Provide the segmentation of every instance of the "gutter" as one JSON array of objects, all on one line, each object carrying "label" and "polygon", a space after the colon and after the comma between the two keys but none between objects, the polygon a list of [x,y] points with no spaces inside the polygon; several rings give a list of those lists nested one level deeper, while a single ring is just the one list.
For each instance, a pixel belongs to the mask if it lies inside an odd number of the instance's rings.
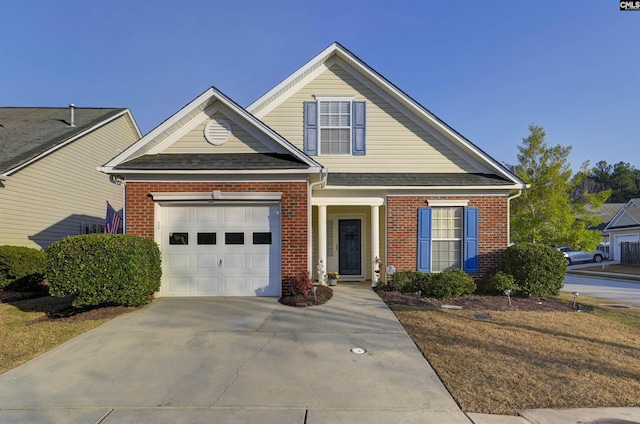
[{"label": "gutter", "polygon": [[[507,222],[507,227],[508,245],[511,245],[510,236],[510,201],[522,195],[523,190],[521,188],[515,195],[511,196],[508,197],[508,208],[507,213],[508,217]],[[525,189],[526,188],[530,187],[527,185],[525,185]]]},{"label": "gutter", "polygon": [[0,181],[5,181],[10,179],[11,177],[8,175],[4,174],[0,174]]}]

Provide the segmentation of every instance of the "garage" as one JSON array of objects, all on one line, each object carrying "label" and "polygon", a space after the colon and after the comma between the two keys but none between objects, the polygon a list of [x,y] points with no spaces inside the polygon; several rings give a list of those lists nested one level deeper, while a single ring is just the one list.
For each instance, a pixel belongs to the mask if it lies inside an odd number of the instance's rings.
[{"label": "garage", "polygon": [[619,261],[621,256],[620,247],[621,242],[627,242],[638,241],[640,238],[638,233],[635,234],[614,235],[613,240],[614,240],[613,247],[613,260]]},{"label": "garage", "polygon": [[279,202],[227,203],[172,203],[158,204],[160,217],[159,240],[162,254],[163,272],[160,296],[279,296],[281,292],[281,226]]}]

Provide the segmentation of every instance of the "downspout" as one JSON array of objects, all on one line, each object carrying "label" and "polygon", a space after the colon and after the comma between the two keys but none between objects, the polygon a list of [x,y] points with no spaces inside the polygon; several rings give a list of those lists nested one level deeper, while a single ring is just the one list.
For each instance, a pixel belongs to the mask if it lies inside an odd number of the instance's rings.
[{"label": "downspout", "polygon": [[313,183],[309,183],[308,194],[308,225],[307,227],[309,232],[308,243],[308,270],[311,276],[313,274],[313,269],[312,265],[313,255],[313,241],[312,218],[312,194],[313,188],[319,185],[323,188],[326,186],[328,173],[324,172],[324,168],[321,168],[319,172],[320,176],[320,181]]},{"label": "downspout", "polygon": [[522,195],[523,190],[521,189],[520,189],[517,194],[508,197],[508,214],[507,227],[508,245],[512,244],[511,243],[510,238],[510,201]]}]

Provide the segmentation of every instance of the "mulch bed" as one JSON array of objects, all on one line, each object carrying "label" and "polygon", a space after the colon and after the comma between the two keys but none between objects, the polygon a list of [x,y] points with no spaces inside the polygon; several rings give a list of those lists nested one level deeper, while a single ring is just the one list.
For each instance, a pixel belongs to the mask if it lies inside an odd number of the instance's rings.
[{"label": "mulch bed", "polygon": [[574,303],[562,301],[554,297],[511,297],[511,307],[506,296],[476,294],[448,300],[440,300],[419,295],[379,289],[377,292],[381,299],[390,307],[409,307],[425,309],[434,308],[440,308],[444,305],[460,306],[463,310],[478,311],[511,311],[570,312],[576,311],[572,304]]},{"label": "mulch bed", "polygon": [[309,291],[306,296],[291,295],[283,296],[279,299],[280,303],[288,306],[297,307],[301,307],[321,305],[325,303],[331,299],[333,295],[333,290],[326,286],[320,285],[316,285],[316,290],[315,297],[313,291]]}]

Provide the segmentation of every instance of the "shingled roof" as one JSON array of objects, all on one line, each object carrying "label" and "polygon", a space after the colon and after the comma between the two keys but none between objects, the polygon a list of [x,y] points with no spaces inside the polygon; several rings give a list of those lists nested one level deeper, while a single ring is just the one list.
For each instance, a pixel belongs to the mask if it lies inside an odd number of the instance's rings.
[{"label": "shingled roof", "polygon": [[52,149],[63,144],[96,125],[126,110],[122,108],[75,108],[74,117],[74,126],[70,126],[70,108],[9,107],[0,107],[0,174],[7,174]]},{"label": "shingled roof", "polygon": [[215,154],[165,154],[145,155],[117,165],[113,170],[124,171],[131,171],[135,170],[142,171],[152,170],[165,171],[173,170],[188,171],[227,171],[238,170],[305,169],[309,166],[303,163],[292,155],[288,154],[260,153],[217,153]]},{"label": "shingled roof", "polygon": [[499,186],[512,184],[512,182],[492,174],[445,173],[330,173],[328,175],[328,185],[333,186],[352,186],[363,187],[378,186],[382,187],[386,186],[393,187],[403,186],[407,187],[450,186]]}]

